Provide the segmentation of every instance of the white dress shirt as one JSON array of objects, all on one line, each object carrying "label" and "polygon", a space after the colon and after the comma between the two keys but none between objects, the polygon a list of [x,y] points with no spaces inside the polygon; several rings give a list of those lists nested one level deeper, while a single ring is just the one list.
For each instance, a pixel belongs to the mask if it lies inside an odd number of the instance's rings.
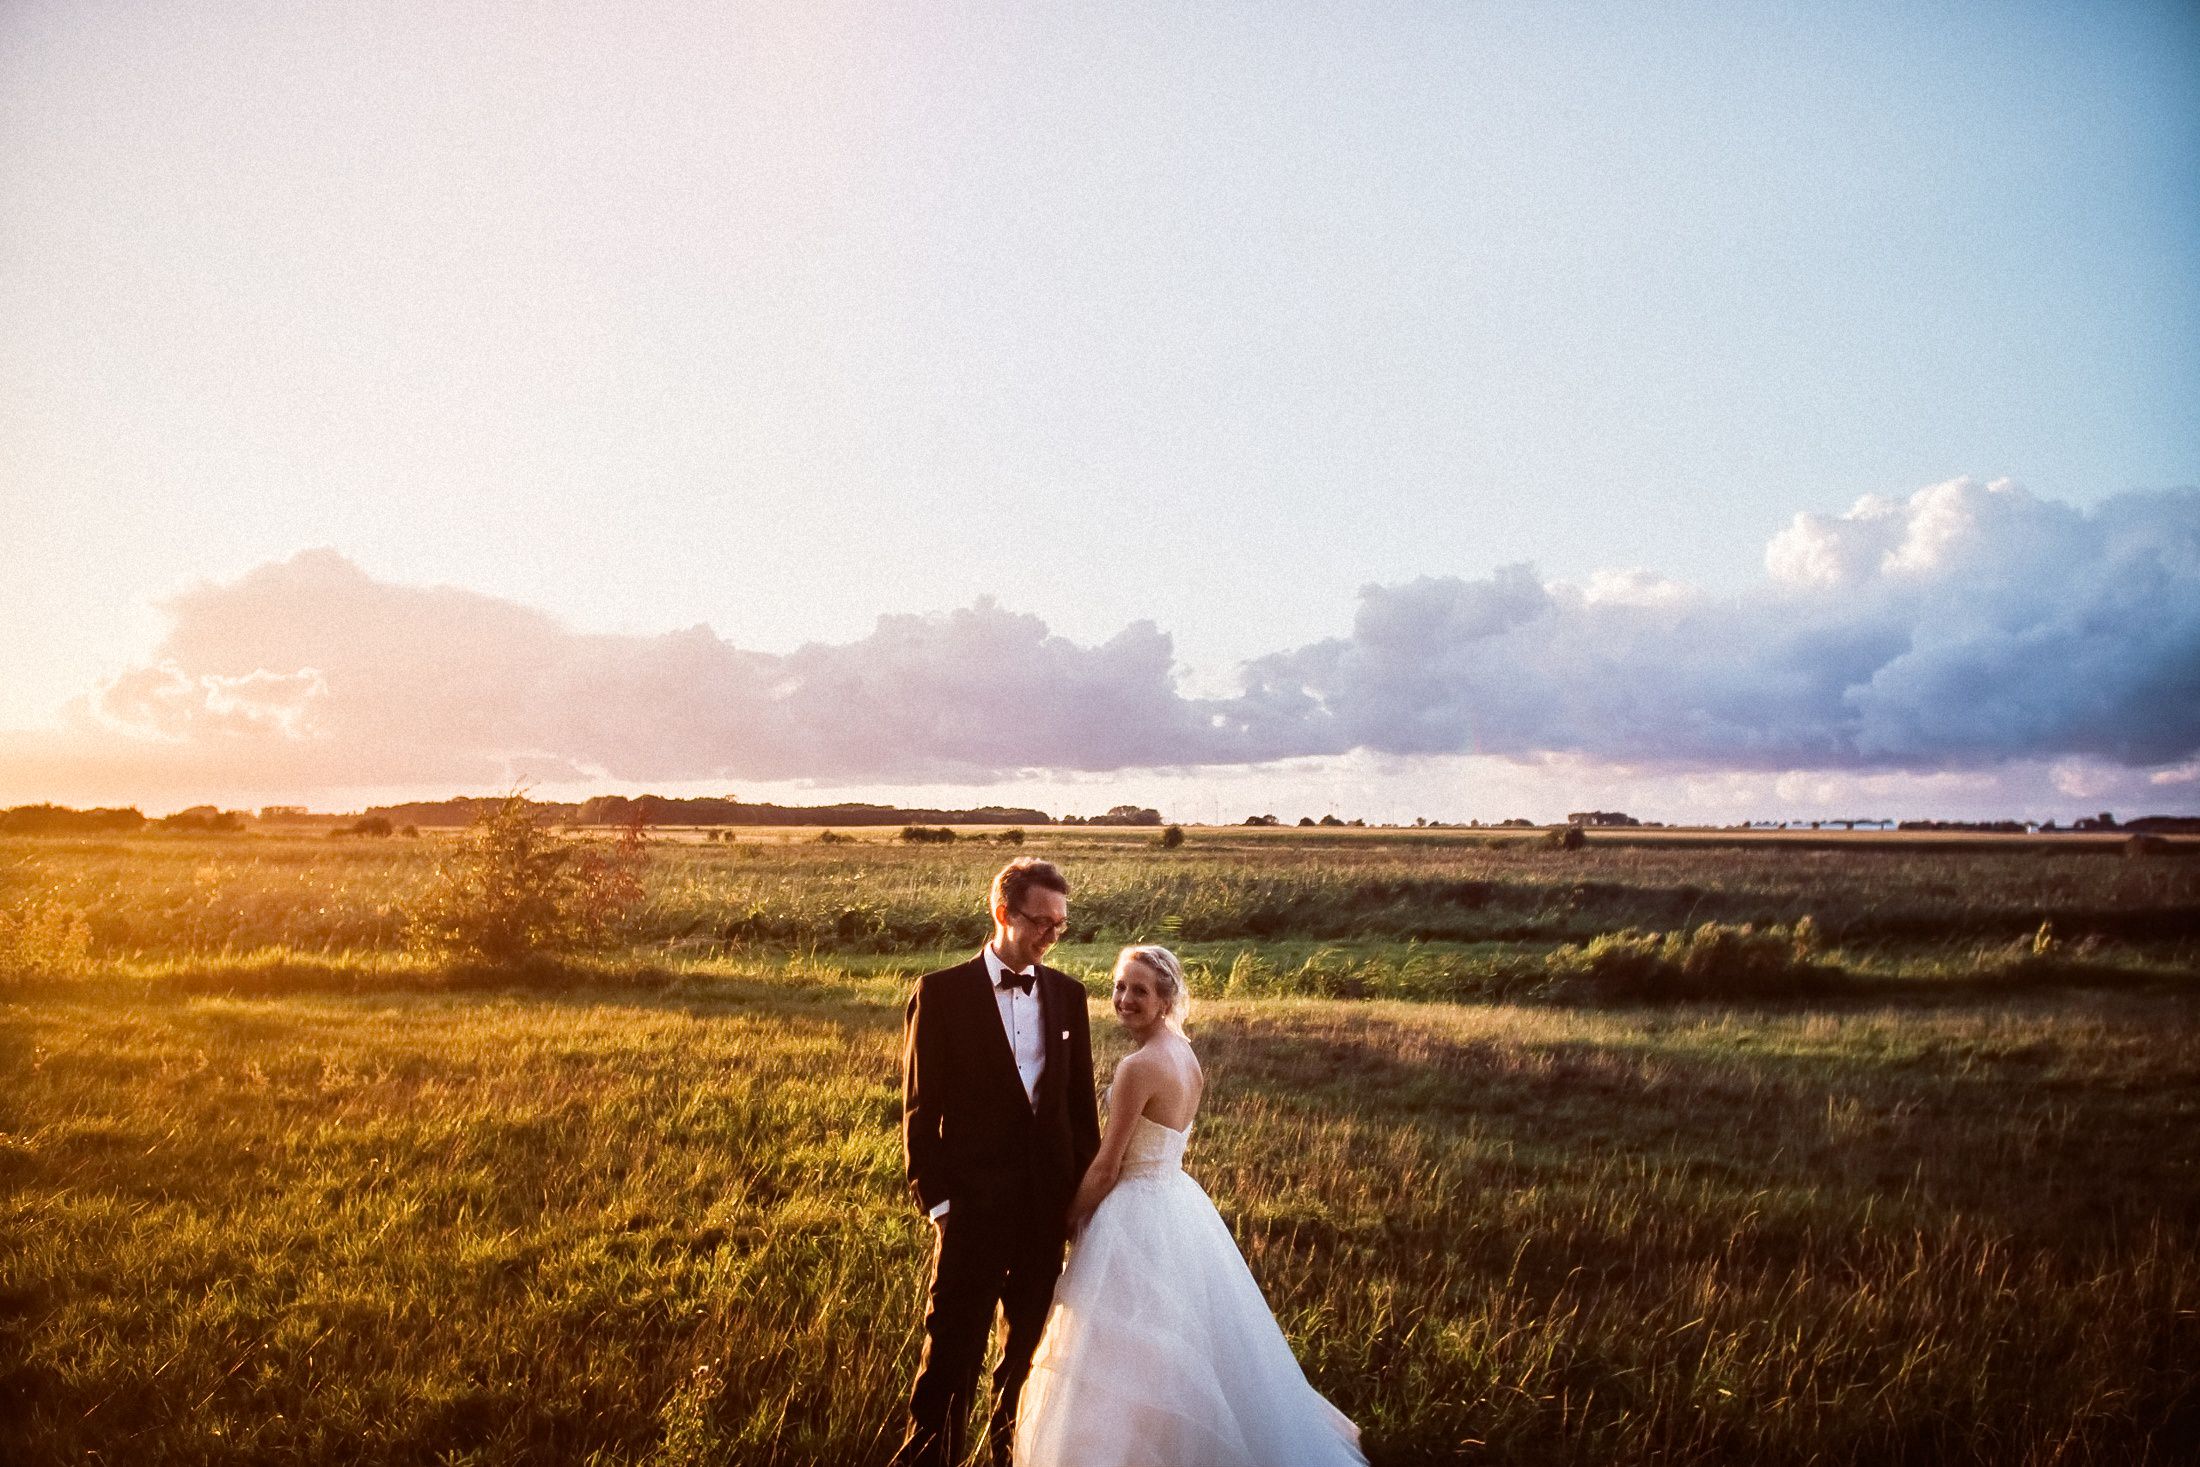
[{"label": "white dress shirt", "polygon": [[[1036,980],[1028,993],[1001,981],[1008,972],[1033,973],[1035,965],[1012,971],[988,941],[983,951],[985,966],[993,988],[996,1005],[1027,1099],[1036,1104],[1036,1089],[1044,1067],[1045,1055],[1043,1021]],[[944,1199],[928,1212],[936,1220],[948,1214],[952,1199]]]},{"label": "white dress shirt", "polygon": [[1036,981],[1028,992],[1003,982],[1003,976],[1013,971],[1022,974],[1033,973],[1036,965],[1028,965],[1020,970],[1011,970],[989,942],[984,949],[984,958],[1001,1019],[1027,1099],[1035,1104],[1037,1087],[1044,1064],[1043,1019]]}]

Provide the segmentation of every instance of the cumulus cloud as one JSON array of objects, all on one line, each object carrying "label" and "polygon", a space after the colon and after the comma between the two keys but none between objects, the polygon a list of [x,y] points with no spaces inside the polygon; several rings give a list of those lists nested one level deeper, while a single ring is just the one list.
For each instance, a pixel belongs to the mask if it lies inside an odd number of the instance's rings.
[{"label": "cumulus cloud", "polygon": [[260,669],[236,677],[210,673],[193,675],[170,660],[154,666],[136,669],[115,680],[102,691],[97,708],[98,716],[121,732],[180,742],[203,733],[242,735],[269,733],[300,739],[311,733],[310,719],[316,703],[327,695],[327,684],[316,669],[306,668],[287,674]]},{"label": "cumulus cloud", "polygon": [[2188,771],[2200,757],[2200,493],[2123,495],[2085,511],[2000,483],[1955,480],[1898,500],[1871,496],[1843,515],[1801,514],[1765,548],[1766,578],[1741,595],[1713,596],[1642,570],[1602,572],[1580,585],[1544,582],[1527,566],[1364,589],[1349,635],[1256,657],[1233,696],[1200,699],[1181,692],[1168,634],[1143,621],[1096,645],[1078,644],[991,600],[941,614],[882,617],[867,638],[775,655],[736,648],[704,625],[653,636],[580,634],[537,610],[460,589],[390,585],[329,550],[310,551],[172,601],[173,628],[154,659],[85,697],[72,731],[35,747],[11,735],[0,760],[46,768],[62,758],[284,788],[432,782],[806,780],[853,785],[974,784],[1029,774],[1245,765],[1313,756],[1484,756],[1669,771],[1964,771],[2006,766]]},{"label": "cumulus cloud", "polygon": [[332,550],[315,550],[255,570],[233,584],[199,586],[168,605],[175,624],[154,665],[131,671],[90,695],[77,712],[84,730],[197,749],[231,763],[261,757],[286,770],[317,762],[336,781],[604,777],[622,780],[852,778],[900,781],[991,778],[1027,768],[1094,770],[1231,759],[1235,753],[1202,706],[1176,694],[1170,638],[1144,621],[1097,646],[1079,646],[988,600],[941,615],[881,617],[870,637],[843,645],[808,645],[782,657],[738,649],[702,625],[654,636],[579,634],[534,610],[465,590],[387,585]]},{"label": "cumulus cloud", "polygon": [[1478,580],[1434,579],[1365,590],[1352,635],[1260,659],[1250,667],[1248,729],[1264,742],[1309,751],[1576,753],[1608,759],[1741,768],[1953,768],[2031,757],[2082,755],[2134,767],[2182,760],[2200,749],[2200,494],[2120,495],[2089,512],[2033,497],[2012,484],[1954,480],[1897,501],[1871,496],[1842,516],[1799,515],[1766,549],[1767,581],[1743,595],[1715,600],[1646,576],[1597,578],[1586,588],[1543,584],[1523,565]]}]

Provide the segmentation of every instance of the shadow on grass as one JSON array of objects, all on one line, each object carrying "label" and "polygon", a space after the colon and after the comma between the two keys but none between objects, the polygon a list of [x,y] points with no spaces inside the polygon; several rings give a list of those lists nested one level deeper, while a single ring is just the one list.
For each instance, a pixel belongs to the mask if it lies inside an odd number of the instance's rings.
[{"label": "shadow on grass", "polygon": [[[1391,1134],[1416,1129],[1468,1139],[1476,1152],[1507,1159],[1488,1170],[1491,1184],[1526,1187],[1633,1170],[1644,1180],[1815,1195],[1836,1212],[1894,1202],[1923,1216],[1977,1215],[2011,1236],[2066,1240],[2120,1233],[2162,1216],[2200,1216],[2200,1171],[2192,1144],[2169,1131],[2177,1116],[2200,1117],[2200,1059],[2161,1058],[2142,1080],[2069,1066],[2045,1015],[2034,1032],[1898,1032],[1831,1044],[1805,1019],[1769,1034],[1761,1024],[1727,1025],[1721,1012],[1580,1016],[1608,1032],[1458,1036],[1340,1008],[1291,1016],[1219,1016],[1196,1034],[1223,1114],[1251,1103],[1314,1120],[1348,1114],[1378,1152]],[[2191,1030],[2192,1010],[2170,1005],[2168,1029],[2131,1014],[2133,1029]]]}]

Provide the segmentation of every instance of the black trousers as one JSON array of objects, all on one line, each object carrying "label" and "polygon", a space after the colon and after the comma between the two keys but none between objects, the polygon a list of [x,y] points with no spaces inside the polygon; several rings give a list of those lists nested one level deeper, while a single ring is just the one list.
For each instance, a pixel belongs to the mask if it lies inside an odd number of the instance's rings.
[{"label": "black trousers", "polygon": [[1061,1209],[1027,1204],[976,1206],[957,1201],[938,1225],[924,1321],[923,1353],[909,1403],[910,1431],[893,1459],[894,1467],[947,1467],[962,1460],[964,1427],[973,1400],[988,1335],[999,1309],[1006,1329],[996,1370],[987,1433],[990,1460],[1003,1467],[1009,1460],[1017,1403],[1043,1328],[1062,1265],[1066,1238]]}]

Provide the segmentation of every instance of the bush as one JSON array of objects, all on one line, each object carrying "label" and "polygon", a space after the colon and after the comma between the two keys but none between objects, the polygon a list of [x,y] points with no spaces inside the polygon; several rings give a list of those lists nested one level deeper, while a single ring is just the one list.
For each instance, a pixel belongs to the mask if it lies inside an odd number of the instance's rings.
[{"label": "bush", "polygon": [[1020,827],[999,832],[995,837],[996,841],[1002,844],[1015,845],[1020,846],[1025,842],[1026,836],[1024,831]]},{"label": "bush", "polygon": [[1571,824],[1548,831],[1544,838],[1545,845],[1554,850],[1574,851],[1583,848],[1586,842],[1585,831],[1579,826]]},{"label": "bush", "polygon": [[88,966],[89,927],[85,913],[52,897],[35,896],[0,907],[0,986],[14,979],[75,977]]},{"label": "bush", "polygon": [[1982,948],[1973,961],[1974,975],[1999,985],[2083,985],[2130,981],[2130,966],[2118,962],[2112,948],[2097,934],[2088,934],[2073,942],[2064,940],[2055,930],[2052,921],[2044,918],[2032,934],[2004,945]]},{"label": "bush", "polygon": [[1758,927],[1705,922],[1691,930],[1660,933],[1631,929],[1601,935],[1585,945],[1569,944],[1549,954],[1545,969],[1554,990],[1620,1001],[1704,998],[1750,998],[1782,996],[1824,988],[1836,973],[1818,961],[1816,925],[1808,915],[1791,926]]},{"label": "bush", "polygon": [[467,964],[507,969],[531,958],[552,958],[603,944],[642,896],[640,876],[644,848],[638,827],[611,843],[570,840],[540,825],[528,802],[516,796],[484,811],[476,820],[463,847],[439,870],[435,888],[412,918],[415,943],[440,956]]},{"label": "bush", "polygon": [[1172,824],[1165,829],[1160,841],[1161,846],[1165,849],[1174,849],[1181,846],[1185,839],[1184,831],[1180,825]]},{"label": "bush", "polygon": [[957,838],[955,831],[946,827],[932,827],[904,826],[898,838],[905,843],[920,844],[930,844],[953,843]]},{"label": "bush", "polygon": [[48,804],[0,809],[0,834],[48,835],[125,833],[137,830],[146,825],[146,818],[135,807],[80,810]]},{"label": "bush", "polygon": [[170,814],[155,822],[155,829],[169,833],[196,834],[234,834],[244,830],[243,817],[238,811],[223,811],[210,806],[200,806]]}]

